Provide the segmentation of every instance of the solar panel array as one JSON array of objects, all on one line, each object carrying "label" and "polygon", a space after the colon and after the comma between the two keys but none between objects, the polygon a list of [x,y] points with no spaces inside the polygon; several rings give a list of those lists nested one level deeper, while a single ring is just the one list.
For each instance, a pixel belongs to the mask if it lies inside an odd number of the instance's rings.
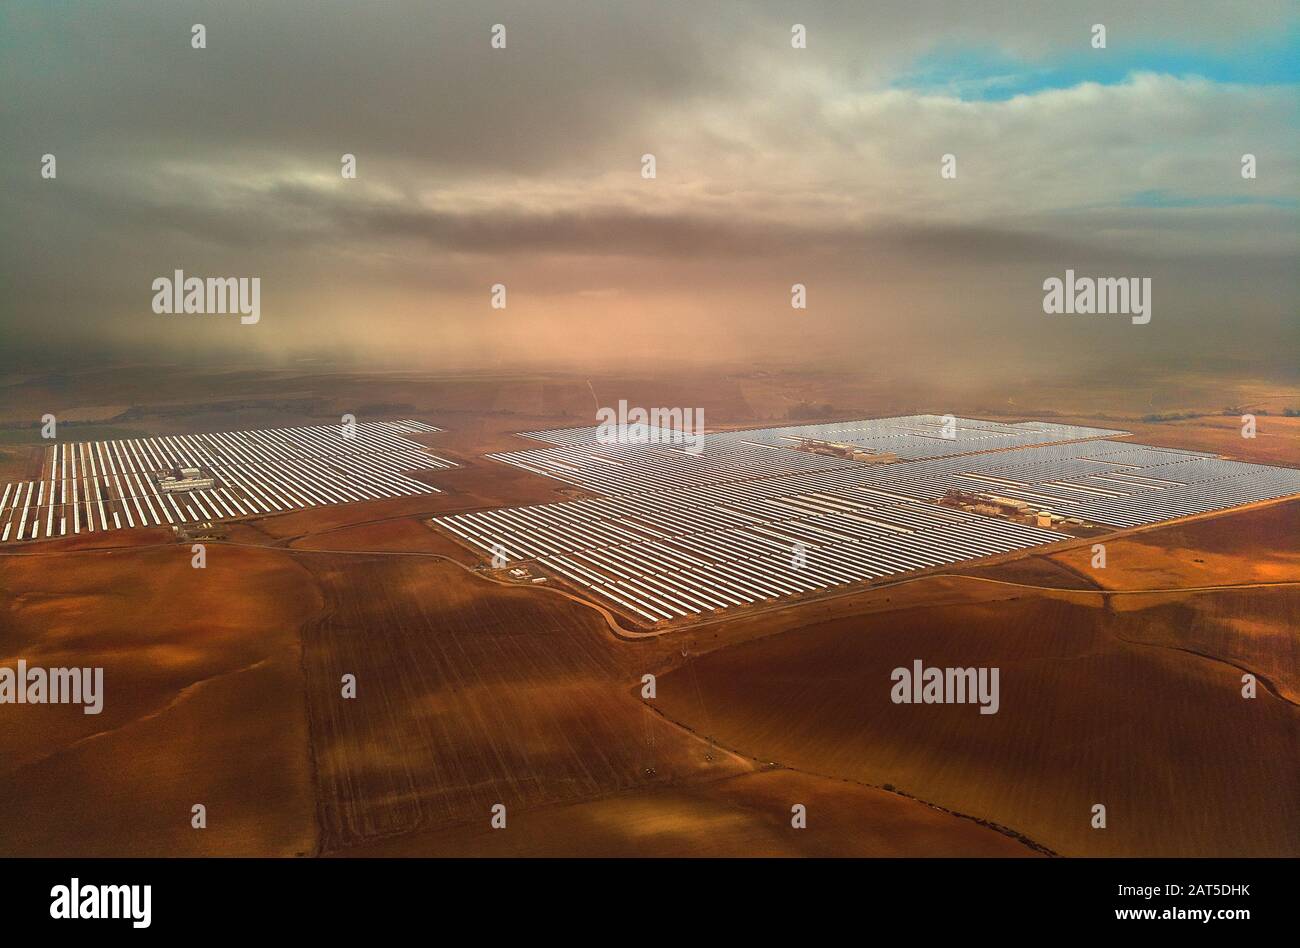
[{"label": "solar panel array", "polygon": [[[1300,471],[1223,461],[1212,455],[1105,440],[1121,431],[1044,423],[1005,424],[949,418],[945,437],[940,416],[925,416],[706,434],[697,453],[673,443],[603,444],[595,427],[528,432],[554,447],[490,455],[498,460],[592,491],[597,498],[438,517],[433,522],[504,564],[529,562],[651,623],[1058,542],[1070,535],[936,504],[948,490],[1004,496],[1095,524],[1128,527],[1300,492]],[[912,459],[883,465],[790,449],[805,439],[858,445]]]},{"label": "solar panel array", "polygon": [[471,544],[508,562],[531,560],[650,622],[715,611],[732,606],[1021,549],[1061,539],[1061,535],[844,483],[853,472],[827,471],[701,487],[689,492],[660,491],[629,497],[593,499],[441,517],[434,521]]},{"label": "solar panel array", "polygon": [[[361,423],[346,437],[341,425],[298,427],[59,444],[48,450],[43,479],[6,484],[0,496],[0,541],[37,539],[140,526],[178,525],[271,513],[316,506],[439,492],[436,488],[405,475],[407,471],[455,466],[402,435],[441,430],[416,420]],[[215,481],[212,487],[172,492],[159,489],[159,474],[193,466]]]},{"label": "solar panel array", "polygon": [[1079,444],[1040,446],[961,458],[947,458],[897,465],[864,473],[863,483],[884,486],[914,497],[936,499],[949,490],[989,493],[1024,501],[1057,514],[1117,528],[1138,526],[1300,493],[1300,471],[1225,460],[1203,453],[1105,440]]},{"label": "solar panel array", "polygon": [[902,460],[914,460],[1023,446],[1116,436],[1127,432],[1045,422],[1003,423],[950,416],[914,415],[901,417],[774,428],[718,434],[717,438],[791,447],[806,439],[852,445],[875,454],[892,454]]},{"label": "solar panel array", "polygon": [[697,454],[678,446],[665,444],[605,445],[581,444],[536,450],[493,454],[489,457],[605,495],[635,494],[657,489],[665,490],[737,480],[760,478],[835,468],[856,469],[861,465],[849,460],[766,446],[756,446],[706,436],[703,449]]}]

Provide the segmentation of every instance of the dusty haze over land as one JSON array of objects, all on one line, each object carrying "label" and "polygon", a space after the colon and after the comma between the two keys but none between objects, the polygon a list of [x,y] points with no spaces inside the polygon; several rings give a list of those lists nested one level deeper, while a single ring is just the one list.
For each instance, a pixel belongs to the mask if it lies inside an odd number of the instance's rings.
[{"label": "dusty haze over land", "polygon": [[[786,361],[998,381],[1014,363],[1018,378],[1076,374],[1106,384],[1132,384],[1135,372],[1199,371],[1294,382],[1297,345],[1297,17],[1292,4],[1091,3],[1086,11],[1027,4],[699,4],[388,4],[282,3],[257,9],[179,2],[133,2],[93,7],[19,2],[0,10],[3,98],[0,334],[24,367],[163,361],[285,364],[308,358],[360,367],[627,366]],[[1151,277],[1154,317],[1143,327],[1121,317],[1044,315],[1042,281],[1070,268],[1082,274]],[[179,269],[197,275],[261,277],[261,322],[153,314],[151,281]],[[790,309],[791,284],[807,284],[808,310]],[[489,307],[492,284],[508,286],[508,309]],[[1091,24],[1107,25],[1107,49],[1090,48]],[[791,23],[807,25],[807,49],[791,48]],[[191,24],[206,24],[207,49],[190,48]],[[493,23],[507,25],[507,49],[489,47]],[[357,155],[357,179],[340,177],[342,154]],[[940,157],[955,154],[958,178],[940,178]],[[1241,155],[1257,156],[1258,178],[1241,178]],[[57,179],[39,176],[44,153],[57,156]],[[656,155],[657,178],[641,178],[642,154]]]}]

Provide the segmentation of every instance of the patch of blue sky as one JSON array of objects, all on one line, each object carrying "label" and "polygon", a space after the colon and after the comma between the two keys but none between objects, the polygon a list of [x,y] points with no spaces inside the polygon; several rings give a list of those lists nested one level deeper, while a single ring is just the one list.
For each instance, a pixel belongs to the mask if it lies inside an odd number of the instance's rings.
[{"label": "patch of blue sky", "polygon": [[1161,189],[1138,192],[1120,201],[1121,206],[1139,208],[1216,208],[1257,205],[1294,209],[1300,207],[1300,198],[1282,196],[1230,195],[1188,195]]},{"label": "patch of blue sky", "polygon": [[1120,38],[1111,36],[1107,50],[1092,49],[1084,35],[1082,49],[1052,60],[1035,61],[1017,58],[993,48],[962,46],[938,47],[918,58],[910,68],[893,80],[890,87],[975,101],[1001,101],[1046,90],[1071,88],[1083,83],[1116,84],[1139,72],[1182,77],[1195,77],[1218,83],[1272,85],[1300,83],[1300,28],[1293,28],[1230,50],[1203,48],[1125,48]]}]

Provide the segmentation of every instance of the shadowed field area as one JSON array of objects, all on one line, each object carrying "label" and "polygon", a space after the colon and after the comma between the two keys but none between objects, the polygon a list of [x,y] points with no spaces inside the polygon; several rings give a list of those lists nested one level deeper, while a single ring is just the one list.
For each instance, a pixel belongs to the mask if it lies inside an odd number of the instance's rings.
[{"label": "shadowed field area", "polygon": [[[357,851],[395,853],[650,855],[713,853],[829,851],[832,834],[828,811],[820,835],[787,834],[795,785],[805,787],[809,797],[838,801],[836,830],[856,853],[880,855],[941,849],[951,853],[1029,855],[1025,846],[994,831],[890,794],[804,775],[768,774],[754,780],[757,763],[712,746],[649,710],[638,697],[642,673],[672,660],[674,647],[662,641],[625,643],[611,637],[598,614],[555,595],[489,584],[451,564],[429,559],[304,556],[326,591],[326,610],[305,634],[313,734],[319,772],[319,807],[325,851],[392,838]],[[508,831],[483,835],[496,802],[512,814]],[[358,697],[343,701],[338,684],[344,672],[357,675]],[[693,827],[716,828],[717,838],[694,838]],[[869,805],[855,814],[852,800],[860,796]]]},{"label": "shadowed field area", "polygon": [[[638,697],[642,673],[660,674],[684,660],[677,642],[615,640],[598,613],[555,594],[494,584],[435,558],[299,552],[210,544],[206,570],[192,569],[188,544],[0,558],[2,659],[46,665],[103,664],[106,696],[104,714],[90,717],[69,706],[4,708],[3,743],[1,851],[13,855],[304,854],[315,852],[430,852],[619,855],[863,854],[1033,855],[1033,850],[1002,832],[892,793],[814,775],[762,771],[760,762],[724,749],[654,713]],[[482,838],[489,810],[498,801],[509,807],[511,832]],[[803,802],[816,815],[805,832],[789,827],[790,806]],[[190,806],[207,806],[208,828],[190,828]],[[357,699],[342,699],[342,674],[358,676]]]},{"label": "shadowed field area", "polygon": [[[303,617],[321,607],[312,578],[282,553],[226,547],[210,547],[206,569],[193,569],[187,544],[120,552],[0,557],[0,662],[12,667],[19,657],[41,667],[104,667],[104,708],[98,716],[69,705],[2,706],[0,719],[0,852],[9,855],[292,855],[313,850],[315,833],[297,629]],[[191,806],[207,806],[208,828],[191,829]]]},{"label": "shadowed field area", "polygon": [[[332,849],[372,837],[484,816],[497,801],[518,809],[620,790],[645,782],[647,767],[666,780],[697,777],[735,764],[706,765],[703,752],[645,709],[630,694],[639,678],[629,653],[608,639],[595,612],[529,590],[494,587],[453,565],[425,558],[305,557],[327,594],[325,616],[305,631],[307,671],[320,780],[324,848]],[[357,675],[358,697],[351,701],[341,699],[339,681],[344,673]]]},{"label": "shadowed field area", "polygon": [[[665,786],[532,810],[510,819],[506,830],[491,830],[485,817],[470,824],[413,834],[359,847],[349,854],[371,856],[443,855],[448,856],[580,856],[596,854],[617,857],[863,856],[1020,857],[1035,855],[1018,840],[891,793],[843,781],[785,770],[769,770],[687,785]],[[808,821],[805,829],[791,828],[791,807],[798,802],[807,807]]]},{"label": "shadowed field area", "polygon": [[[792,766],[875,784],[889,782],[928,801],[1014,827],[1040,843],[1066,855],[1294,855],[1300,851],[1300,708],[1262,689],[1254,701],[1241,698],[1240,670],[1179,648],[1189,613],[1206,626],[1232,605],[1207,605],[1204,595],[1186,601],[1171,615],[1161,606],[1111,611],[1095,595],[1023,593],[995,602],[913,608],[835,619],[719,650],[695,660],[692,672],[676,671],[662,679],[661,704],[670,716],[711,732],[721,744]],[[982,716],[974,705],[909,705],[890,702],[891,670],[919,659],[938,667],[999,666],[1002,704],[998,714]],[[1296,593],[1282,590],[1265,608],[1273,616],[1295,615]],[[1106,804],[1110,826],[1102,832],[1089,827],[1090,807]]]}]

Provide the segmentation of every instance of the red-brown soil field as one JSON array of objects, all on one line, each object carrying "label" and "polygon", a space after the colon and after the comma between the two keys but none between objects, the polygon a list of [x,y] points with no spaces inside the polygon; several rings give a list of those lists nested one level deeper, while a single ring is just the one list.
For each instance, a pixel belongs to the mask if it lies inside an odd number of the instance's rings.
[{"label": "red-brown soil field", "polygon": [[[235,547],[211,552],[206,570],[192,569],[188,546],[171,545],[136,550],[0,557],[0,661],[9,665],[24,657],[32,666],[104,667],[104,707],[99,715],[84,715],[80,706],[5,706],[0,716],[0,850],[9,855],[291,855],[312,849],[312,790],[307,759],[299,635],[302,612],[317,612],[321,600],[309,574],[283,554]],[[191,830],[191,806],[207,807],[208,829]]]},{"label": "red-brown soil field", "polygon": [[[1293,855],[1300,851],[1300,708],[1262,688],[1255,701],[1241,698],[1241,673],[1235,666],[1158,642],[1161,629],[1193,615],[1208,626],[1214,621],[1201,596],[1174,615],[1152,609],[1110,610],[1095,596],[1020,591],[996,602],[901,609],[821,622],[714,652],[695,660],[694,672],[675,671],[661,680],[660,701],[668,715],[708,730],[723,745],[798,768],[878,784],[889,782],[923,799],[1013,827],[1053,850],[1068,855]],[[974,705],[894,705],[889,698],[891,670],[919,659],[938,667],[997,666],[1001,671],[1001,710],[982,716]],[[1089,828],[1090,807],[1105,803],[1110,825],[1103,831]],[[1271,606],[1295,617],[1300,600],[1292,590]]]},{"label": "red-brown soil field", "polygon": [[[508,583],[480,568],[479,557],[426,523],[433,514],[563,499],[562,484],[483,458],[483,453],[537,446],[516,431],[591,423],[593,392],[606,401],[704,406],[711,427],[861,417],[963,405],[970,416],[1061,420],[1134,430],[1142,440],[1262,462],[1300,465],[1297,419],[1260,415],[1258,439],[1246,440],[1218,405],[1251,403],[1257,392],[1180,384],[1198,418],[1156,423],[1135,418],[1184,405],[1127,406],[1119,395],[1079,388],[1019,394],[901,386],[857,374],[735,368],[706,376],[430,375],[237,371],[189,378],[207,397],[158,404],[158,392],[187,389],[132,370],[86,378],[80,401],[63,379],[12,384],[0,422],[24,423],[50,409],[64,419],[162,433],[337,422],[339,416],[420,418],[447,430],[420,439],[459,467],[420,475],[444,493],[307,510],[218,526],[203,571],[190,568],[190,546],[163,530],[130,530],[0,548],[0,663],[105,667],[105,712],[90,717],[74,706],[0,706],[0,855],[440,855],[781,856],[1300,855],[1300,502],[1277,503],[1105,538],[1107,568],[1092,568],[1090,543],[733,616],[647,638],[622,637],[605,612],[558,589]],[[998,666],[1002,708],[987,716],[972,705],[893,705],[889,672],[917,658],[932,666]],[[3,467],[21,477],[32,450],[5,443]],[[207,806],[208,829],[190,828],[191,805]],[[493,804],[507,806],[508,829],[489,827]],[[1093,804],[1107,805],[1107,829],[1089,827]],[[641,675],[657,675],[657,698],[641,699]],[[792,804],[807,806],[807,829],[790,827]],[[1241,697],[1245,673],[1259,676],[1258,697]],[[341,696],[343,675],[357,676],[356,699]],[[1039,406],[1074,404],[1068,416]]]}]

